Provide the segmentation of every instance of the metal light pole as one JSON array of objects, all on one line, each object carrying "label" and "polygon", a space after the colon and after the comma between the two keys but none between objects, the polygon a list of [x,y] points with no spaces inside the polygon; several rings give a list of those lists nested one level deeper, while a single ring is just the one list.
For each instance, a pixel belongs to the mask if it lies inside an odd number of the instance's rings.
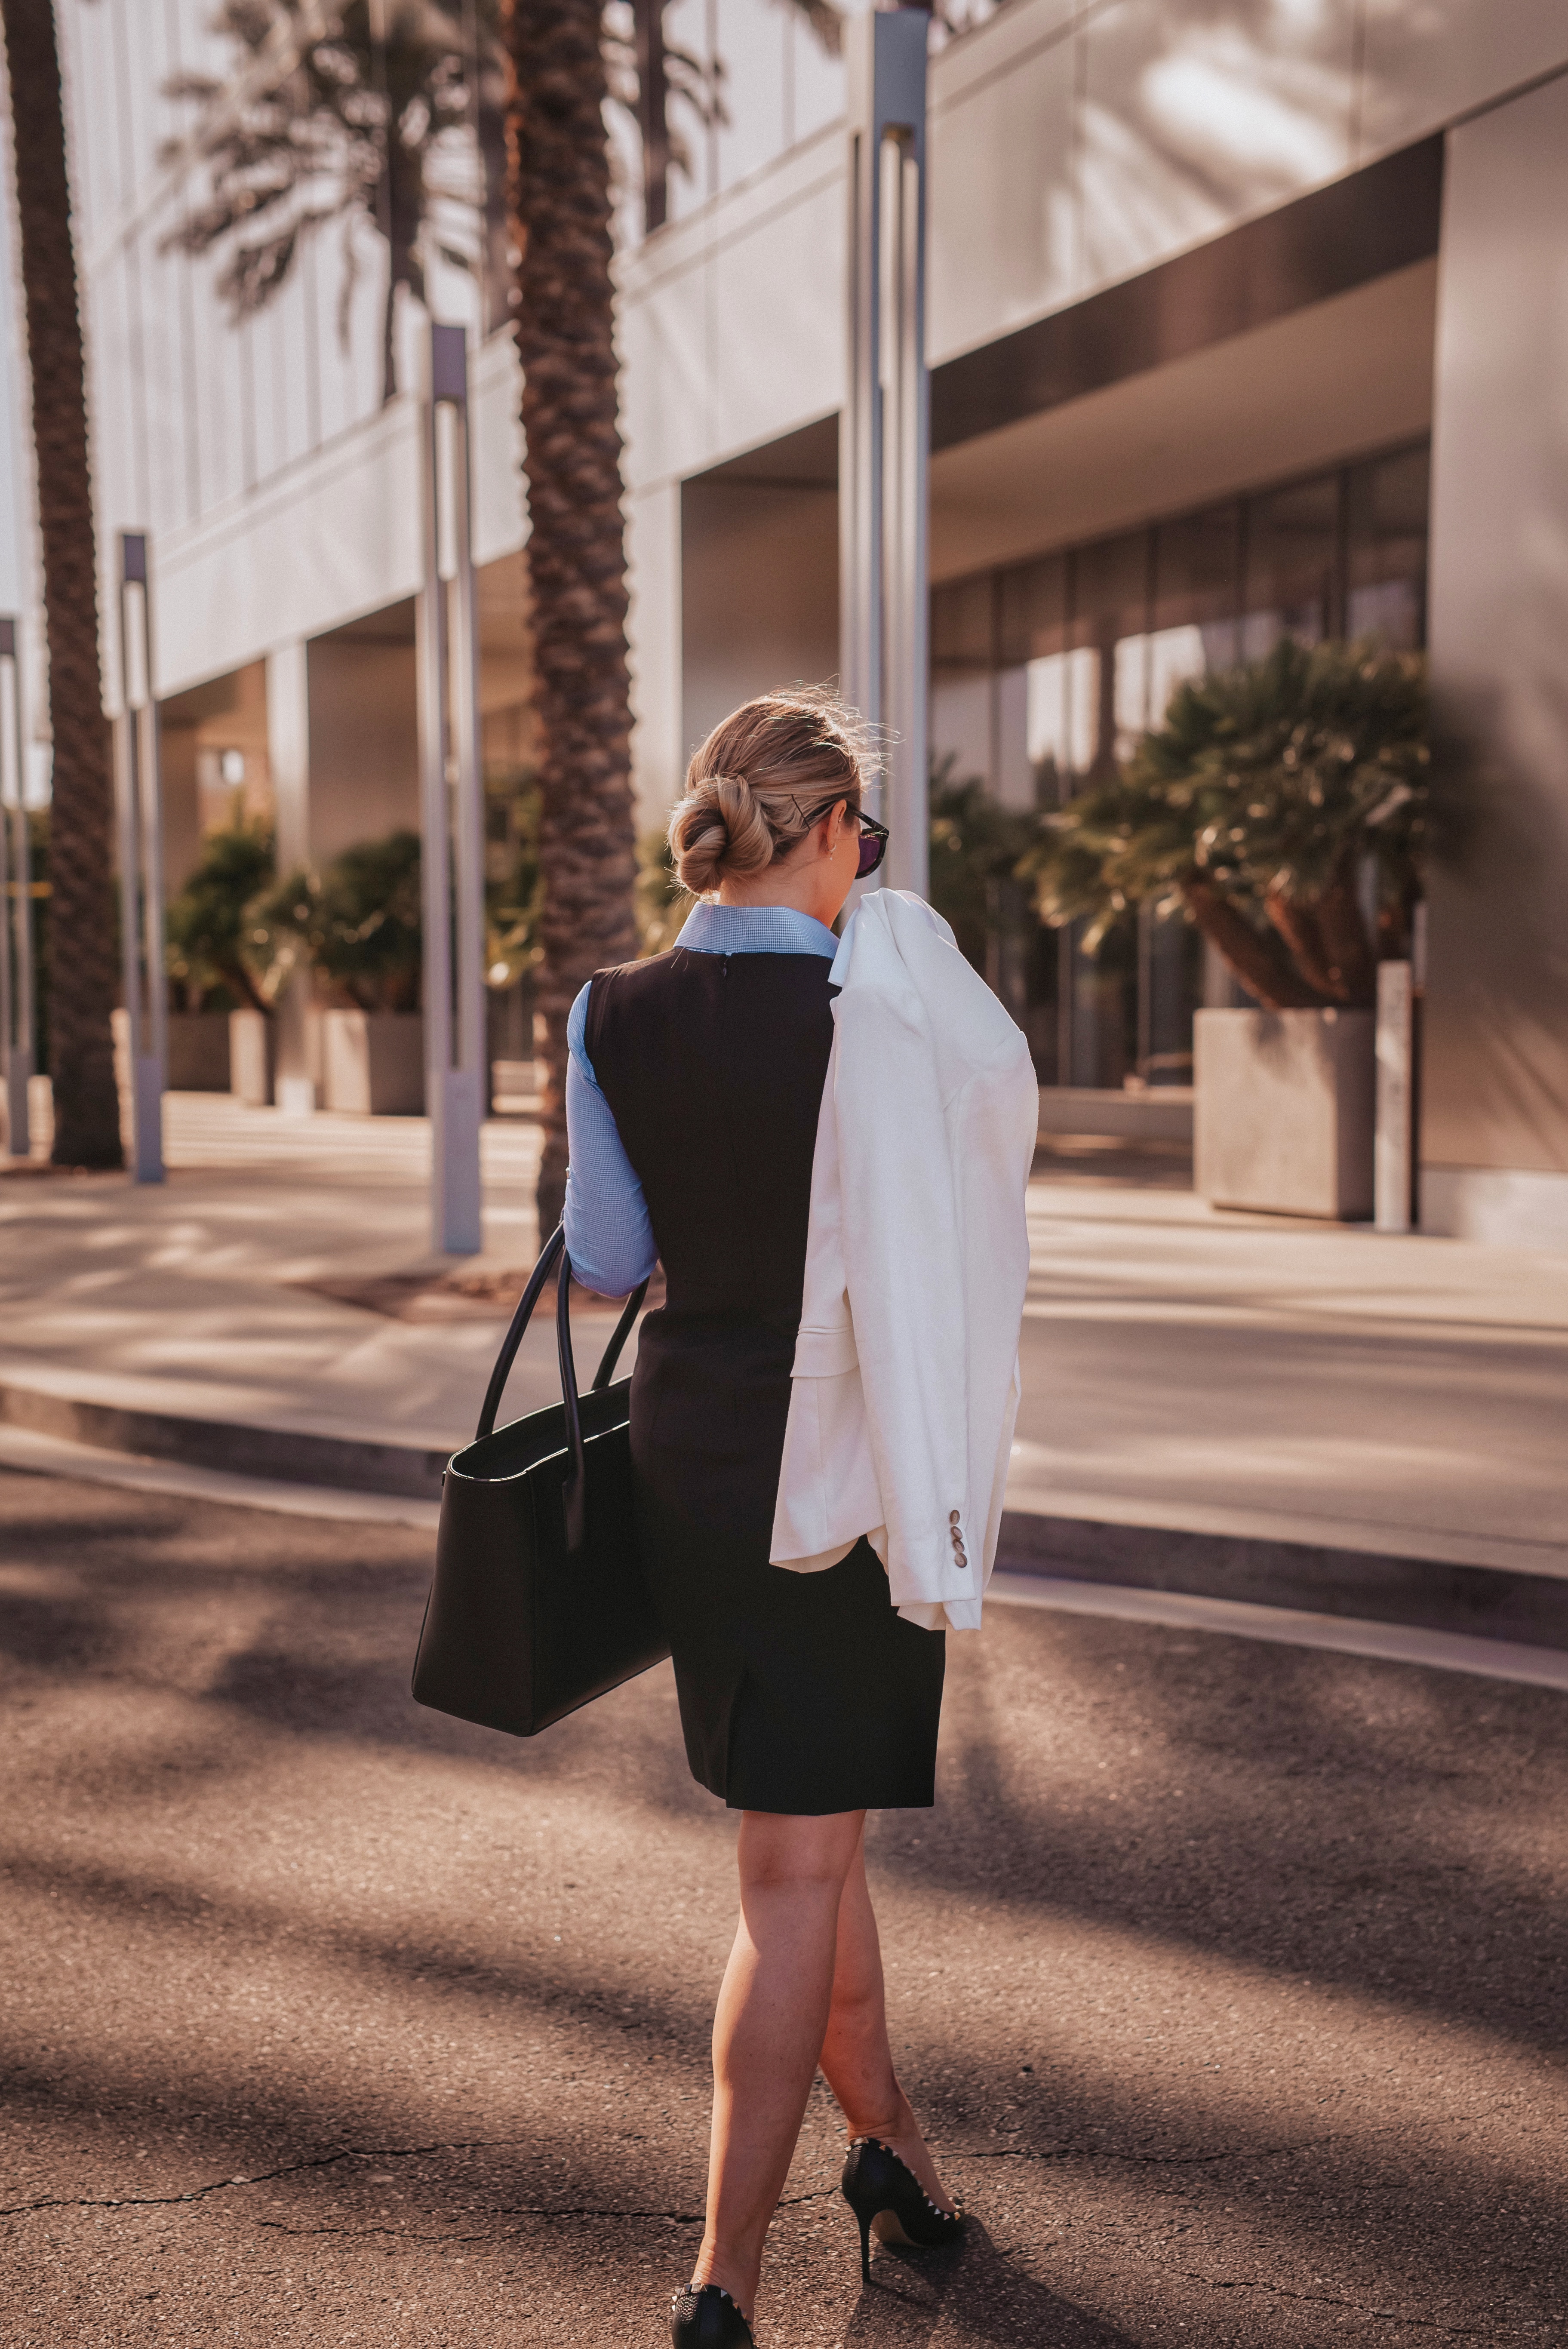
[{"label": "metal light pole", "polygon": [[485,1093],[483,810],[480,757],[477,637],[471,554],[469,419],[465,333],[462,328],[436,325],[431,328],[430,389],[424,419],[425,585],[418,599],[417,625],[422,835],[423,968],[427,1105],[432,1123],[432,1246],[445,1253],[473,1254],[483,1245],[480,1141]]},{"label": "metal light pole", "polygon": [[132,1114],[132,1176],[137,1183],[161,1182],[164,1173],[161,1146],[161,1102],[167,1060],[167,989],[164,965],[163,863],[159,724],[154,696],[146,534],[120,533],[118,599],[120,709],[114,723],[114,754],[121,920],[122,965]]},{"label": "metal light pole", "polygon": [[8,1154],[26,1157],[30,1149],[28,1084],[33,1072],[34,1005],[30,856],[24,790],[25,780],[18,629],[15,616],[0,617],[0,1059],[3,1062]]},{"label": "metal light pole", "polygon": [[928,568],[929,381],[925,356],[926,79],[930,15],[923,8],[910,7],[857,15],[845,25],[850,134],[847,384],[841,426],[840,505],[842,688],[846,698],[889,736],[883,813],[892,830],[882,881],[924,895],[929,878],[928,801],[929,585]]}]

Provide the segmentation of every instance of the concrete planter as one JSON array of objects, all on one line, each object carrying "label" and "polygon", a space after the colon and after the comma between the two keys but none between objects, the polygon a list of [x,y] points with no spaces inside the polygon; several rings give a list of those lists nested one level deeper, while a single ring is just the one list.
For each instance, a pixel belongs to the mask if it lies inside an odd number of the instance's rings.
[{"label": "concrete planter", "polygon": [[168,1014],[168,1050],[167,1085],[172,1091],[228,1092],[231,1086],[231,1044],[228,1014],[222,1012],[172,1013]]},{"label": "concrete planter", "polygon": [[1194,1015],[1194,1189],[1212,1205],[1350,1221],[1369,1217],[1373,1210],[1373,1141],[1375,1120],[1375,1016],[1371,1011],[1204,1009]]},{"label": "concrete planter", "polygon": [[327,1009],[321,1013],[322,1084],[325,1108],[356,1114],[419,1114],[424,1110],[423,1021],[420,1014]]},{"label": "concrete planter", "polygon": [[249,1106],[267,1106],[273,1102],[275,1072],[276,1020],[253,1009],[242,1009],[229,1014],[229,1046],[230,1088],[234,1096]]},{"label": "concrete planter", "polygon": [[1039,1135],[1116,1137],[1140,1143],[1153,1140],[1191,1143],[1193,1133],[1193,1095],[1191,1087],[1171,1085],[1134,1092],[1124,1089],[1044,1086],[1039,1089]]}]

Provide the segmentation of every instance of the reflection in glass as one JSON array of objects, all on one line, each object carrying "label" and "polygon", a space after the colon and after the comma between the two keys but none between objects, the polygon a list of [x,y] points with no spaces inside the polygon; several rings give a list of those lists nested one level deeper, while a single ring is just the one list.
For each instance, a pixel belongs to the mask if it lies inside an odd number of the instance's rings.
[{"label": "reflection in glass", "polygon": [[1149,654],[1149,724],[1161,723],[1176,687],[1190,678],[1233,665],[1240,654],[1242,509],[1235,501],[1159,524],[1155,533],[1151,632]]},{"label": "reflection in glass", "polygon": [[[933,597],[933,740],[1007,806],[1057,805],[1088,783],[1109,778],[1146,727],[1161,723],[1181,682],[1267,653],[1284,634],[1310,644],[1336,634],[1377,634],[1396,647],[1424,643],[1429,450],[1425,443],[937,589]],[[1112,929],[1093,962],[1083,957],[1074,934],[1036,932],[1024,970],[998,963],[994,981],[1011,1006],[1019,1002],[1042,1081],[1113,1087],[1135,1072],[1144,1082],[1185,1081],[1191,1071],[1191,1009],[1198,1000],[1243,1000],[1229,975],[1205,989],[1203,942],[1188,923],[1145,911]]]},{"label": "reflection in glass", "polygon": [[1149,638],[1149,724],[1157,726],[1163,722],[1173,692],[1180,684],[1206,673],[1216,665],[1209,657],[1204,630],[1191,624],[1158,630]]},{"label": "reflection in glass", "polygon": [[1075,648],[1093,647],[1099,665],[1093,747],[1087,771],[1096,777],[1108,777],[1142,728],[1147,702],[1146,640],[1148,621],[1150,533],[1143,529],[1092,543],[1078,551],[1072,565],[1070,636]]},{"label": "reflection in glass", "polygon": [[994,665],[994,585],[991,574],[981,575],[942,585],[933,591],[931,601],[931,660],[934,669],[967,668],[987,669]]},{"label": "reflection in glass", "polygon": [[1243,657],[1261,657],[1284,635],[1310,646],[1335,633],[1339,541],[1340,475],[1336,471],[1248,500]]},{"label": "reflection in glass", "polygon": [[1346,482],[1346,632],[1350,636],[1377,636],[1394,649],[1415,649],[1424,642],[1430,452],[1424,446],[1351,468]]},{"label": "reflection in glass", "polygon": [[1057,554],[1004,573],[999,580],[997,604],[998,657],[1004,666],[1016,667],[1067,647],[1069,615],[1068,556]]},{"label": "reflection in glass", "polygon": [[1088,773],[1096,752],[1099,708],[1099,654],[1087,647],[1033,659],[1026,666],[1026,740],[1028,761],[1038,777],[1042,804],[1057,803],[1070,796],[1078,779]]},{"label": "reflection in glass", "polygon": [[954,780],[982,779],[995,791],[996,784],[994,619],[995,585],[990,574],[940,585],[933,592],[931,608],[931,743],[934,768],[939,771],[948,765]]}]

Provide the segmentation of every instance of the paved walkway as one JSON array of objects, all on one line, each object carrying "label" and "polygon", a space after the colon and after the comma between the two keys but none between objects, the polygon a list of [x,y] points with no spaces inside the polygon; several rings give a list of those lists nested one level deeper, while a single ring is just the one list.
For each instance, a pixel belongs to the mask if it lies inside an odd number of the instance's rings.
[{"label": "paved walkway", "polygon": [[[407,1679],[428,1572],[428,1537],[404,1527],[336,1526],[0,1474],[0,2338],[15,2349],[653,2349],[700,2234],[709,2014],[733,1920],[732,1825],[686,1774],[667,1666],[523,1744],[414,1708]],[[1568,2339],[1561,2238],[1568,2139],[1562,2004],[1568,1891],[1568,1698],[1443,1672],[1010,1607],[951,1642],[936,1811],[877,1816],[869,1834],[900,2068],[974,2229],[958,2253],[877,2256],[862,2292],[853,2229],[835,2193],[841,2139],[819,2088],[778,2219],[758,2325],[759,2349],[1414,2349],[1439,2341],[1530,2345]]]},{"label": "paved walkway", "polygon": [[[1016,1508],[1568,1575],[1568,1499],[1561,1462],[1568,1407],[1568,1257],[1211,1212],[1160,1164],[1147,1184],[1097,1178],[1081,1163],[1047,1164],[1030,1190],[1035,1269],[1024,1335],[1025,1400],[1009,1499]],[[509,1299],[537,1247],[531,1199],[537,1140],[531,1123],[496,1121],[484,1131],[488,1249],[477,1264],[453,1267],[430,1254],[427,1224],[428,1130],[421,1120],[288,1119],[214,1096],[174,1095],[168,1104],[170,1181],[138,1190],[118,1177],[0,1176],[0,1379],[132,1406],[315,1433],[388,1436],[449,1449],[470,1433]],[[540,1316],[513,1374],[513,1409],[554,1396],[553,1333]],[[610,1326],[604,1309],[588,1306],[579,1328],[585,1366]],[[487,1300],[435,1286],[449,1278],[482,1287],[490,1275],[499,1294]]]}]

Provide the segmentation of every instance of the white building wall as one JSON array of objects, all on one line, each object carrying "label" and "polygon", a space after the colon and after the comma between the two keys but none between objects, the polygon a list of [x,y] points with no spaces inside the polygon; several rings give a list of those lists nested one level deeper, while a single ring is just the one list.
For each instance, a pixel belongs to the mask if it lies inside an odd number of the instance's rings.
[{"label": "white building wall", "polygon": [[[336,318],[345,280],[338,233],[306,243],[293,283],[261,317],[236,330],[215,299],[213,265],[162,249],[199,183],[159,165],[159,148],[192,119],[162,93],[172,73],[227,70],[233,52],[211,33],[206,0],[98,0],[59,12],[69,92],[102,532],[146,526],[168,602],[157,614],[165,688],[229,668],[296,631],[325,627],[409,587],[407,530],[394,512],[407,490],[411,424],[380,411],[379,323],[386,267],[378,239],[362,229],[345,348]],[[1555,0],[1016,0],[933,57],[931,355],[935,362],[985,342],[1491,100],[1568,59],[1568,18]],[[671,181],[672,224],[626,256],[623,270],[627,487],[634,509],[649,492],[835,410],[841,398],[843,264],[842,67],[825,56],[797,13],[765,0],[676,0],[668,30],[707,66],[723,57],[728,124],[706,129],[676,106],[692,168]],[[486,349],[480,520],[490,553],[515,551],[526,530],[521,501],[506,481],[518,452],[514,366],[504,336]],[[665,651],[675,534],[636,528],[638,628],[658,608]],[[475,310],[471,283],[449,270],[436,290],[444,316]],[[406,305],[398,338],[406,378],[416,380],[422,324]],[[650,705],[638,731],[668,777],[672,747]],[[654,692],[652,647],[634,651],[643,702]]]},{"label": "white building wall", "polygon": [[[930,360],[935,365],[1074,303],[1409,142],[1568,62],[1568,12],[1550,0],[1017,0],[934,56],[931,72]],[[844,285],[844,140],[838,118],[700,204],[685,192],[670,225],[626,255],[623,266],[627,485],[634,507],[676,482],[837,410],[841,397]],[[660,611],[660,660],[671,657],[668,615],[680,607],[678,541],[667,532],[639,554],[638,613]],[[667,791],[691,744],[671,739],[667,685],[655,720],[639,711],[639,783],[647,802]],[[775,26],[769,0],[726,0],[728,23]],[[1391,405],[1424,422],[1401,380]],[[655,664],[634,646],[641,696]]]},{"label": "white building wall", "polygon": [[[235,49],[212,33],[207,0],[102,0],[58,10],[71,140],[78,262],[92,388],[96,503],[106,585],[117,530],[144,527],[152,538],[160,691],[226,671],[261,652],[412,590],[418,504],[410,499],[414,398],[382,409],[381,336],[387,272],[384,244],[366,222],[337,224],[303,242],[288,284],[258,316],[236,326],[216,292],[219,263],[170,250],[170,241],[206,186],[201,168],[171,169],[160,153],[194,124],[196,109],[165,95],[171,76],[196,71],[222,78],[233,70]],[[524,534],[517,478],[516,371],[508,348],[499,371],[487,350],[480,431],[481,535],[496,552],[514,551]],[[478,333],[479,293],[468,274],[437,261],[430,277],[437,314]],[[399,383],[418,385],[426,335],[418,305],[401,299],[397,324]]]},{"label": "white building wall", "polygon": [[[1552,0],[1018,0],[934,56],[931,71],[931,264],[929,356],[934,365],[1034,321],[1367,163],[1568,63],[1568,12]],[[629,252],[623,265],[629,489],[702,469],[831,411],[841,398],[843,292],[843,143],[837,119]],[[770,0],[727,0],[730,8],[774,23]]]},{"label": "white building wall", "polygon": [[[69,89],[105,554],[116,528],[145,525],[153,536],[160,690],[170,691],[407,594],[416,583],[414,400],[380,406],[379,321],[386,265],[377,238],[363,230],[346,348],[338,336],[343,254],[336,233],[306,243],[294,281],[261,318],[235,330],[215,299],[212,265],[162,250],[196,184],[159,166],[159,147],[191,119],[161,93],[171,72],[228,69],[233,53],[211,34],[207,0],[98,0],[59,12]],[[933,57],[931,356],[935,363],[991,340],[1492,101],[1568,61],[1568,12],[1551,0],[1015,0]],[[842,75],[794,11],[767,0],[676,0],[668,33],[708,67],[723,57],[728,124],[704,128],[676,106],[692,168],[671,181],[671,225],[624,256],[624,419],[639,768],[646,792],[662,798],[680,769],[679,531],[671,493],[686,477],[835,411],[841,395],[843,283]],[[515,551],[524,541],[514,358],[503,336],[478,359],[480,561]],[[436,286],[443,316],[473,311],[469,281],[448,271]],[[405,378],[416,380],[422,322],[409,305],[399,325]]]}]

